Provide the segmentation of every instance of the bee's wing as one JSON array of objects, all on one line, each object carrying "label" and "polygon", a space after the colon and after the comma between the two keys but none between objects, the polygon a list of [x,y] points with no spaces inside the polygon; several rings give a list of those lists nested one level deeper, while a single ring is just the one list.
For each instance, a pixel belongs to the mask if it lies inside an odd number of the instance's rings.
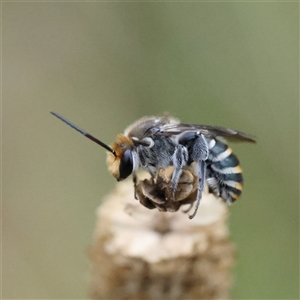
[{"label": "bee's wing", "polygon": [[152,136],[160,132],[164,125],[172,125],[179,124],[179,120],[176,119],[167,115],[162,115],[164,116],[150,116],[144,117],[138,120],[129,126],[125,129],[124,135],[131,137],[134,137],[140,140],[147,137]]},{"label": "bee's wing", "polygon": [[248,142],[255,143],[255,137],[251,135],[235,130],[227,128],[216,126],[203,125],[191,124],[167,124],[160,127],[160,134],[165,135],[176,135],[182,133],[186,131],[199,131],[205,135],[209,136],[222,137],[232,141],[239,142]]}]

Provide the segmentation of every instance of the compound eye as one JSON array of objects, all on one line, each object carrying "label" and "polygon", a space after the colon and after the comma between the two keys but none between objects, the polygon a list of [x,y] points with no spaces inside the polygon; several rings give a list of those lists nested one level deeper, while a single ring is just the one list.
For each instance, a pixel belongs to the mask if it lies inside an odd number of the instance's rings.
[{"label": "compound eye", "polygon": [[120,177],[119,180],[122,180],[126,178],[132,173],[133,169],[133,159],[132,152],[130,149],[126,149],[124,153],[121,160],[119,168]]}]

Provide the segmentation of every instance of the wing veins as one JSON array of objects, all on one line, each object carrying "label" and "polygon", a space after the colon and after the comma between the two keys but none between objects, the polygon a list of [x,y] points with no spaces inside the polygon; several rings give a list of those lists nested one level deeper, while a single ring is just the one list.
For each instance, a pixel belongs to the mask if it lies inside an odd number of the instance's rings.
[{"label": "wing veins", "polygon": [[164,135],[176,135],[182,133],[186,131],[199,131],[205,135],[219,137],[223,137],[229,140],[236,142],[247,142],[256,143],[254,136],[240,131],[218,126],[203,125],[195,124],[167,124],[162,126],[161,126],[159,134]]}]

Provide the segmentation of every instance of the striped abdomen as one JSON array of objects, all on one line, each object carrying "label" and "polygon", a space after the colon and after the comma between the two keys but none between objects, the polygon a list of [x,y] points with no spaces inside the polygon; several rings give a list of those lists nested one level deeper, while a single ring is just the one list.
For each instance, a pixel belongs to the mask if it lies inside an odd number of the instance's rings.
[{"label": "striped abdomen", "polygon": [[208,139],[209,151],[209,156],[207,162],[206,180],[210,190],[212,192],[217,196],[221,197],[226,203],[231,203],[240,197],[242,190],[243,178],[242,174],[242,170],[239,164],[239,161],[236,156],[232,153],[232,149],[222,142],[214,138]]}]

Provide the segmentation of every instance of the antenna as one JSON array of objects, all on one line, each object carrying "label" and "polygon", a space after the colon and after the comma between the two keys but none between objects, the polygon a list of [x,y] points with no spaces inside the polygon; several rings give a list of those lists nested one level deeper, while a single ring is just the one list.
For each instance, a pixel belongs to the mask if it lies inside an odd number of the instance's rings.
[{"label": "antenna", "polygon": [[117,156],[116,155],[115,151],[106,144],[96,138],[80,128],[62,116],[57,113],[51,111],[50,113],[52,114],[70,126],[91,140],[96,143],[110,152],[115,156]]}]

